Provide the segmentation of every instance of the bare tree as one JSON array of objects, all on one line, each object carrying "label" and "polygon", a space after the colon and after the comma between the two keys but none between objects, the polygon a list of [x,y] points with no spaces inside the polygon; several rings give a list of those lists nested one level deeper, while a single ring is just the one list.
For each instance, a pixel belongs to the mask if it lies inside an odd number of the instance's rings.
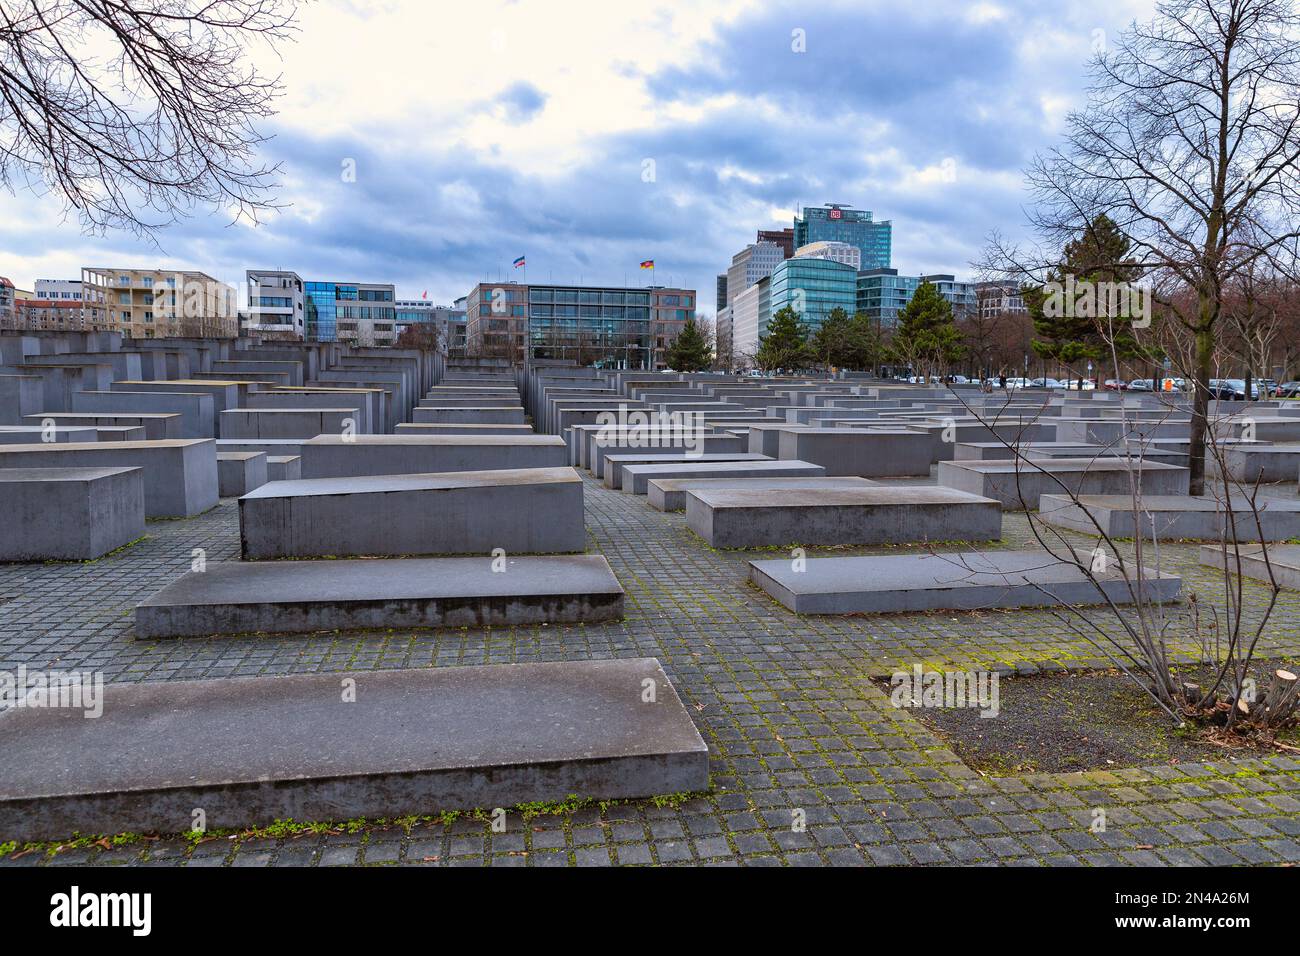
[{"label": "bare tree", "polygon": [[[1027,174],[1037,202],[1031,218],[1048,247],[1057,248],[1076,236],[1099,214],[1107,214],[1131,241],[1127,261],[1104,266],[1138,271],[1158,284],[1185,286],[1193,295],[1168,299],[1175,317],[1195,342],[1191,469],[1193,494],[1204,494],[1209,379],[1215,355],[1225,287],[1243,270],[1257,264],[1291,275],[1300,224],[1300,48],[1295,41],[1300,22],[1290,0],[1164,0],[1152,22],[1130,26],[1112,50],[1100,52],[1091,63],[1092,82],[1086,107],[1070,115],[1064,144],[1037,159]],[[1040,280],[1051,259],[1037,263],[1018,250],[997,247],[1004,271]]]},{"label": "bare tree", "polygon": [[255,124],[272,114],[280,79],[262,76],[246,59],[249,46],[260,40],[271,46],[293,33],[294,0],[5,0],[0,3],[0,181],[12,191],[17,185],[52,191],[90,232],[118,228],[148,236],[198,207],[220,208],[237,220],[255,221],[275,203],[269,197],[279,166],[260,165],[255,154],[264,139]]}]

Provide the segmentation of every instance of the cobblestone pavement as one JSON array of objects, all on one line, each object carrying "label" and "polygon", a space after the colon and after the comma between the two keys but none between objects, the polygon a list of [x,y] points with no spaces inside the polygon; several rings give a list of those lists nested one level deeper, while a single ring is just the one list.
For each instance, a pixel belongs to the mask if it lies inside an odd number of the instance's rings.
[{"label": "cobblestone pavement", "polygon": [[[192,846],[184,837],[135,837],[28,850],[6,847],[0,865],[114,864],[212,866],[395,864],[527,866],[622,864],[794,865],[851,864],[1180,865],[1300,862],[1300,762],[1283,756],[1082,773],[987,777],[970,769],[906,711],[895,710],[870,679],[920,662],[933,666],[995,666],[1006,673],[1098,666],[1105,660],[1049,611],[798,618],[746,583],[747,560],[780,552],[718,552],[687,531],[682,516],[653,512],[644,499],[606,490],[586,481],[589,547],[606,555],[628,593],[626,620],[608,625],[331,634],[311,637],[136,641],[129,632],[132,606],[187,570],[197,547],[212,561],[238,557],[238,517],[233,500],[194,520],[150,522],[146,540],[98,562],[0,566],[0,667],[99,669],[109,681],[177,680],[347,670],[646,656],[659,657],[711,749],[712,788],[707,794],[509,814],[504,834],[469,816],[213,837]],[[1184,587],[1215,603],[1216,576],[1196,564],[1196,545],[1162,544],[1161,565],[1184,575]],[[1295,656],[1300,647],[1300,594],[1286,593],[1269,628],[1267,656]],[[1026,547],[1033,541],[1024,515],[1006,515],[1002,547]],[[1095,808],[1106,809],[1106,831],[1092,832]]]}]

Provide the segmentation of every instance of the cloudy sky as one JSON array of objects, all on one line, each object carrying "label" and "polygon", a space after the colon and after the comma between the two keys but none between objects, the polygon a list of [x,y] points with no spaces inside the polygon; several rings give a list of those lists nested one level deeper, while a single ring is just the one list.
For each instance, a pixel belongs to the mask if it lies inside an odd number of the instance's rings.
[{"label": "cloudy sky", "polygon": [[1083,97],[1087,57],[1133,19],[1149,15],[1151,0],[941,0],[778,3],[761,0],[691,0],[651,4],[608,0],[528,0],[453,4],[423,0],[318,0],[301,8],[297,41],[256,59],[283,76],[286,90],[264,155],[284,164],[279,211],[257,226],[233,224],[221,212],[180,222],[158,236],[158,247],[125,235],[89,236],[49,196],[0,194],[0,273],[29,289],[36,278],[76,277],[82,265],[198,268],[240,286],[245,268],[289,268],[308,278],[395,282],[399,296],[449,303],[477,281],[521,277],[510,261],[526,254],[531,281],[644,282],[636,263],[655,258],[658,281],[698,287],[704,314],[712,312],[714,277],[759,228],[787,227],[797,206],[843,201],[894,223],[894,266],[907,273],[944,271],[967,275],[989,230],[1023,231],[1021,170],[1032,153],[1057,141],[1064,115]]}]

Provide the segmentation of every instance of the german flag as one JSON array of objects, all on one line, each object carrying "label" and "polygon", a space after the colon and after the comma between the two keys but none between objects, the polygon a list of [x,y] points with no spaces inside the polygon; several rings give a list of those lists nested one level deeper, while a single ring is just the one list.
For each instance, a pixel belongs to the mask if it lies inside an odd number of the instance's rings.
[{"label": "german flag", "polygon": [[654,269],[655,264],[653,259],[648,259],[640,262],[640,269]]}]

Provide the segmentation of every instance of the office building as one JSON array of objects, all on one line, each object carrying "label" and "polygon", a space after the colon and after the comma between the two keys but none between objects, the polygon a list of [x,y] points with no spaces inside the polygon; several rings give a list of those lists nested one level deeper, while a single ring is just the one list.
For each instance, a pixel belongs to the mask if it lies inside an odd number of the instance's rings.
[{"label": "office building", "polygon": [[246,331],[272,339],[302,341],[306,336],[306,325],[304,283],[300,276],[292,271],[270,270],[247,270],[245,275],[248,299],[246,318],[242,323]]},{"label": "office building", "polygon": [[120,331],[123,336],[137,339],[178,337],[235,338],[239,330],[237,289],[204,273],[190,270],[148,270],[83,267],[81,281],[86,329],[98,331]]},{"label": "office building", "polygon": [[11,280],[5,277],[0,277],[0,329],[9,330],[16,329],[15,287]]},{"label": "office building", "polygon": [[361,345],[390,345],[396,340],[395,290],[392,284],[327,281],[306,281],[304,285],[305,332],[307,340],[323,342],[337,341]]},{"label": "office building", "polygon": [[824,258],[843,263],[858,271],[861,267],[861,253],[858,247],[848,243],[827,241],[817,241],[803,246],[796,250],[794,258]]},{"label": "office building", "polygon": [[771,275],[776,266],[786,259],[782,247],[775,243],[763,241],[750,244],[733,256],[727,275],[728,303],[741,292],[757,283],[760,279]]},{"label": "office building", "polygon": [[866,270],[889,268],[891,264],[892,223],[888,221],[874,221],[872,212],[852,208],[842,204],[829,203],[819,207],[806,207],[795,217],[793,229],[793,242],[795,249],[820,241],[842,242],[856,246],[861,253],[860,268]]},{"label": "office building", "polygon": [[794,231],[791,226],[780,230],[758,230],[756,234],[756,242],[770,242],[781,246],[784,258],[791,258],[794,254]]},{"label": "office building", "polygon": [[399,339],[408,327],[426,325],[436,330],[438,341],[438,350],[444,354],[459,357],[464,355],[466,328],[466,315],[464,307],[436,305],[429,300],[399,300],[395,302],[396,320],[396,334]]},{"label": "office building", "polygon": [[523,285],[515,283],[479,283],[466,297],[467,350],[472,355],[509,358],[519,364],[527,358],[571,360],[579,364],[610,368],[653,369],[666,367],[665,352],[688,319],[695,319],[696,290],[655,286],[645,287],[553,285]]},{"label": "office building", "polygon": [[753,358],[766,331],[767,322],[770,317],[770,277],[765,277],[734,297],[730,306],[730,326],[732,362],[737,368],[753,365]]},{"label": "office building", "polygon": [[935,286],[940,295],[952,305],[954,318],[959,320],[974,313],[978,306],[975,283],[957,281],[953,275],[937,274],[918,276],[900,276],[895,268],[860,271],[857,278],[857,309],[876,321],[882,327],[890,327],[896,323],[900,312],[906,307],[921,282],[928,282]]},{"label": "office building", "polygon": [[726,307],[728,300],[727,292],[728,284],[728,275],[724,273],[716,276],[716,299],[715,312],[719,313]]},{"label": "office building", "polygon": [[[771,275],[769,300],[765,319],[784,308],[792,308],[811,332],[816,330],[833,310],[839,308],[852,317],[855,310],[857,297],[857,270],[848,264],[827,258],[797,256],[780,263]],[[765,333],[766,321],[760,316],[763,323],[759,336]]]}]

